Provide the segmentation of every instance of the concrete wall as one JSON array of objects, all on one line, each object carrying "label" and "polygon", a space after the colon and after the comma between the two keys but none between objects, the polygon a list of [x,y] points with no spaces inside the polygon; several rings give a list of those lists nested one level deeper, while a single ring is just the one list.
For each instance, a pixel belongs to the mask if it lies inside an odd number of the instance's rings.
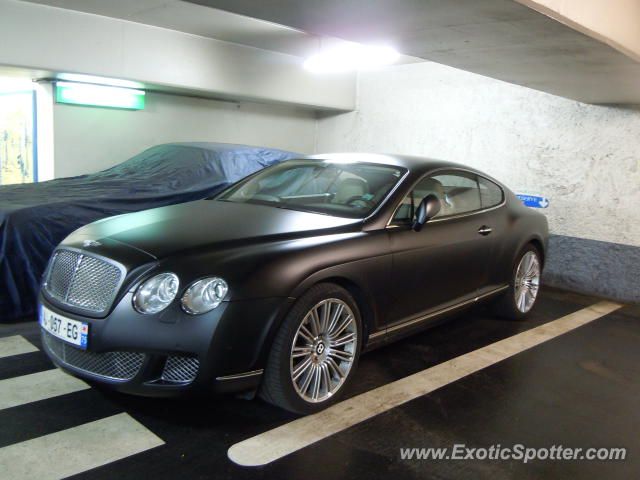
[{"label": "concrete wall", "polygon": [[316,122],[314,112],[293,107],[250,103],[234,103],[154,93],[148,93],[146,97],[146,109],[141,111],[131,111],[57,104],[53,106],[55,164],[54,169],[56,177],[72,176],[101,170],[114,165],[156,144],[180,141],[205,141],[248,144],[308,153],[313,151]]},{"label": "concrete wall", "polygon": [[[640,270],[640,172],[640,108],[622,108],[588,105],[432,63],[424,63],[396,67],[361,74],[358,83],[358,108],[356,112],[322,118],[319,123],[316,151],[364,151],[412,154],[440,158],[472,165],[503,181],[513,189],[538,192],[550,198],[550,207],[543,211],[548,217],[553,236],[547,274],[548,283],[625,300],[640,301],[640,291],[635,280]],[[625,262],[620,259],[620,251],[625,251]]]}]

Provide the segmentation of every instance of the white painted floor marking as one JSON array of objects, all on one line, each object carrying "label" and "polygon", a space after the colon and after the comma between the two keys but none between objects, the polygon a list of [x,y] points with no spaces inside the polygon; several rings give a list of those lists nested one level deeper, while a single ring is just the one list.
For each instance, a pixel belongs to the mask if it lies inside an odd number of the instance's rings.
[{"label": "white painted floor marking", "polygon": [[301,418],[233,445],[228,449],[228,457],[234,462],[243,466],[258,466],[265,465],[382,413],[440,388],[446,385],[575,329],[623,307],[615,302],[603,301],[591,306],[521,333],[486,346],[399,380],[341,402],[319,413]]},{"label": "white painted floor marking", "polygon": [[162,440],[127,414],[123,413],[72,428],[0,448],[0,475],[3,479],[38,480],[57,480],[83,472],[130,456],[164,444]]},{"label": "white painted floor marking", "polygon": [[21,336],[17,335],[13,336],[0,338],[0,358],[39,351],[40,350]]},{"label": "white painted floor marking", "polygon": [[0,410],[17,406],[41,400],[90,388],[88,384],[65,373],[59,369],[52,369],[32,374],[0,380]]}]

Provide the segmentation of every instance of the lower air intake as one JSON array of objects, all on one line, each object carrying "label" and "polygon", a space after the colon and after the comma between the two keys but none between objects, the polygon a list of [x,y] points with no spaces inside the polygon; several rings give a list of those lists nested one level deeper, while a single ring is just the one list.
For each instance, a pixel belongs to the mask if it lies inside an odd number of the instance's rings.
[{"label": "lower air intake", "polygon": [[58,339],[47,332],[42,332],[43,341],[50,353],[56,357],[59,361],[76,369],[101,377],[109,379],[126,381],[132,379],[139,371],[142,365],[145,355],[141,353],[120,351],[104,352],[98,353],[76,348]]},{"label": "lower air intake", "polygon": [[195,379],[199,368],[199,360],[194,357],[174,356],[170,356],[167,360],[162,375],[162,380],[170,382],[186,383],[191,382]]}]

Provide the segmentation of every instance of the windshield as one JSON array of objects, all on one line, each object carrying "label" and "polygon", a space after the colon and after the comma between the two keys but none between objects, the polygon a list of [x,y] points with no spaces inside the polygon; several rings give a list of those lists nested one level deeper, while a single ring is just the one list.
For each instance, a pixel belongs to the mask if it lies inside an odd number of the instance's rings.
[{"label": "windshield", "polygon": [[268,168],[249,178],[234,185],[215,198],[217,200],[242,203],[252,203],[350,218],[363,218],[374,211],[400,179],[406,170],[400,167],[356,162],[350,163],[315,160],[290,160]]}]

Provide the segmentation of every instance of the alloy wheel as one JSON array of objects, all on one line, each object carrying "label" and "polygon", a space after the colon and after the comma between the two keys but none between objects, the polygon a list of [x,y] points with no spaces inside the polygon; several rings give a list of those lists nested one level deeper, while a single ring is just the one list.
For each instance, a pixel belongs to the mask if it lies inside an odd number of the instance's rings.
[{"label": "alloy wheel", "polygon": [[540,283],[540,277],[541,273],[540,264],[537,254],[532,251],[528,251],[523,256],[520,261],[516,270],[514,292],[515,303],[518,310],[523,313],[529,312],[533,306],[537,297]]},{"label": "alloy wheel", "polygon": [[295,390],[303,400],[313,403],[323,402],[336,393],[342,386],[353,365],[357,344],[357,326],[353,312],[345,302],[336,298],[324,299],[310,309],[303,319],[295,334],[290,355],[290,374]]}]

